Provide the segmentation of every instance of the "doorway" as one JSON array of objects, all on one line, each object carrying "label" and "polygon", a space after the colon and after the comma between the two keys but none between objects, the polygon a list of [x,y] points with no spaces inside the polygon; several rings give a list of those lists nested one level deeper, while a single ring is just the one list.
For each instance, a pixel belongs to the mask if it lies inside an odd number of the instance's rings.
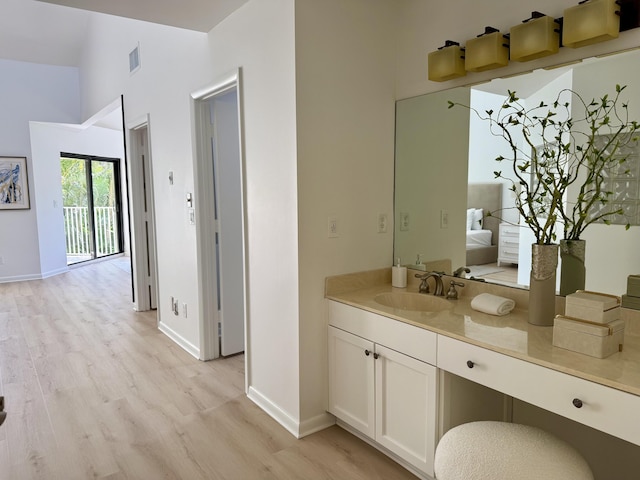
[{"label": "doorway", "polygon": [[201,304],[201,359],[206,360],[231,355],[245,351],[245,330],[247,320],[244,187],[243,163],[241,133],[240,77],[238,71],[219,83],[193,94],[196,131],[197,135],[197,153],[194,167],[196,182],[196,207],[193,216],[196,222],[198,248],[199,284]]},{"label": "doorway", "polygon": [[120,159],[84,155],[62,152],[60,161],[62,182],[64,220],[67,262],[69,265],[117,254],[123,253],[123,221],[121,207],[120,176]]},{"label": "doorway", "polygon": [[131,144],[131,179],[132,187],[131,191],[132,213],[132,265],[134,296],[134,309],[138,311],[157,310],[157,270],[155,220],[151,152],[149,140],[149,122],[146,116],[144,121],[133,126],[128,130]]}]

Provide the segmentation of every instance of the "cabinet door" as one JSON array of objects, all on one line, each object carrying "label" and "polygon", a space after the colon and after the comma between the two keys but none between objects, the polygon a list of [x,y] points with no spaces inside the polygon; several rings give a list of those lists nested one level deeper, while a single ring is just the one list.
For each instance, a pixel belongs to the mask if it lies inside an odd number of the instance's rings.
[{"label": "cabinet door", "polygon": [[376,374],[376,440],[382,445],[430,476],[434,475],[433,466],[436,437],[437,387],[436,367],[376,344],[375,370]]},{"label": "cabinet door", "polygon": [[329,411],[344,422],[373,439],[375,433],[374,424],[375,419],[374,408],[374,344],[367,340],[334,327],[329,326],[328,347],[329,373]]}]

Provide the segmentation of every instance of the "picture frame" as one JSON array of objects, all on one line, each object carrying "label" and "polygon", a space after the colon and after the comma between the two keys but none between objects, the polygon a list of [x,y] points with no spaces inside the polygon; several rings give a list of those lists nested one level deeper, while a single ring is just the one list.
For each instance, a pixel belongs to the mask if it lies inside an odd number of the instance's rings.
[{"label": "picture frame", "polygon": [[20,157],[0,156],[0,210],[11,210],[30,209],[28,178],[26,157]]}]

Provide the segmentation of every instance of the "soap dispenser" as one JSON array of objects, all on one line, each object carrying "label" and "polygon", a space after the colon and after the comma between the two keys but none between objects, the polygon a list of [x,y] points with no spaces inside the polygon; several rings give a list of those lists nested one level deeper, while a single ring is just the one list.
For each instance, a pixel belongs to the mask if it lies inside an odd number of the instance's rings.
[{"label": "soap dispenser", "polygon": [[400,258],[397,258],[397,262],[395,266],[392,266],[392,286],[398,288],[406,288],[407,284],[407,268],[402,266],[401,265]]}]

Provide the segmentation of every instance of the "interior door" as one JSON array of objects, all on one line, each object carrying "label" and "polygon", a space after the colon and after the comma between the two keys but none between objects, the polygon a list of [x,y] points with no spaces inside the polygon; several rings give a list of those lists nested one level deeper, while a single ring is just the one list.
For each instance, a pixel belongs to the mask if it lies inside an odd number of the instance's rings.
[{"label": "interior door", "polygon": [[211,144],[213,167],[213,182],[215,202],[214,210],[215,220],[217,280],[219,315],[220,355],[227,356],[244,351],[244,329],[245,307],[243,221],[242,165],[240,153],[238,106],[237,89],[234,89],[214,97],[209,101],[212,138]]},{"label": "interior door", "polygon": [[146,126],[138,130],[138,137],[140,144],[139,152],[142,169],[142,180],[144,203],[143,201],[144,219],[144,234],[146,250],[145,263],[146,287],[148,288],[149,302],[150,309],[157,309],[157,292],[156,257],[155,223],[155,218],[153,206],[151,165],[148,142],[148,130]]}]

